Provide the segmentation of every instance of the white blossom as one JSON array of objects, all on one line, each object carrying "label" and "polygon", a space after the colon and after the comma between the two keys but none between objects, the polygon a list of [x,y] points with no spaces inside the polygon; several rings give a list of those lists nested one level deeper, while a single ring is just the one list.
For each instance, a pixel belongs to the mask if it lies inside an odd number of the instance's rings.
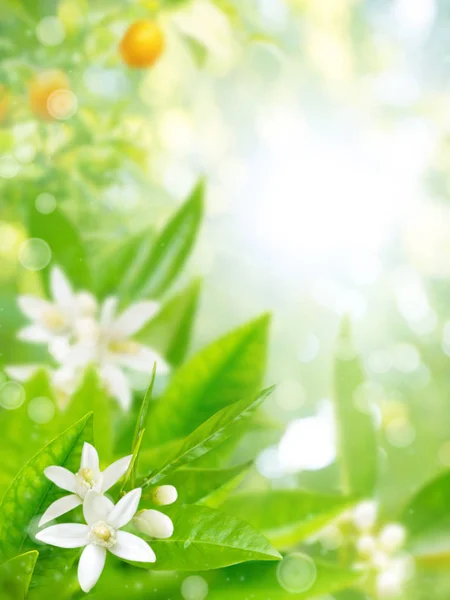
[{"label": "white blossom", "polygon": [[52,301],[33,296],[18,296],[18,303],[21,310],[32,322],[18,332],[19,339],[34,343],[48,343],[58,337],[70,336],[76,319],[95,316],[97,309],[97,303],[94,297],[88,292],[75,293],[61,269],[55,266],[50,272],[50,286]]},{"label": "white blossom", "polygon": [[153,509],[147,509],[138,512],[133,520],[133,524],[138,531],[145,534],[158,539],[165,539],[170,537],[173,533],[174,527],[171,519],[165,514]]},{"label": "white blossom", "polygon": [[158,506],[170,505],[176,501],[178,496],[177,491],[175,487],[171,485],[165,485],[156,487],[153,491],[152,490],[151,499],[154,504]]},{"label": "white blossom", "polygon": [[136,535],[120,530],[132,520],[137,510],[141,495],[141,488],[137,488],[126,494],[115,506],[107,497],[100,495],[92,489],[87,493],[83,505],[83,512],[86,524],[60,524],[48,527],[37,534],[36,539],[42,542],[62,548],[84,548],[78,564],[78,578],[81,589],[85,592],[89,592],[95,585],[99,579],[105,564],[107,551],[125,560],[140,562],[155,562],[156,557],[149,544]]},{"label": "white blossom", "polygon": [[72,493],[63,497],[52,503],[41,517],[39,524],[41,526],[82,504],[89,490],[102,494],[109,490],[126,472],[130,463],[132,456],[127,456],[113,463],[102,472],[100,471],[98,454],[95,448],[85,441],[82,451],[80,468],[76,474],[61,466],[48,466],[44,471],[45,476],[60,488]]}]

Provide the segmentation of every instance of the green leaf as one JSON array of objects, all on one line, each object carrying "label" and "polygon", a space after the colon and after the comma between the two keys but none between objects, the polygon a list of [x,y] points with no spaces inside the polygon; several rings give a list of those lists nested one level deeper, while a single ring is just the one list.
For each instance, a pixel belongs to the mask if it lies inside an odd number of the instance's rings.
[{"label": "green leaf", "polygon": [[185,571],[214,569],[250,560],[276,560],[281,558],[277,551],[272,547],[263,535],[251,528],[248,524],[208,507],[192,505],[170,507],[165,510],[174,523],[174,534],[168,540],[153,540],[151,544],[157,558],[153,568],[160,570],[172,570]]},{"label": "green leaf", "polygon": [[151,379],[150,383],[147,389],[142,402],[139,414],[137,420],[132,442],[132,451],[134,452],[138,443],[138,441],[142,436],[142,434],[146,426],[148,410],[150,401],[151,401],[157,368],[155,363],[153,367]]},{"label": "green leaf", "polygon": [[2,600],[26,600],[31,579],[39,553],[35,550],[32,551],[18,555],[4,563],[0,567],[0,596]]},{"label": "green leaf", "polygon": [[[53,465],[64,466],[73,472],[79,469],[82,446],[86,438],[91,439],[92,435],[92,413],[90,413],[47,445],[25,465],[10,485],[0,505],[0,560],[7,560],[21,552],[27,543],[29,529],[35,519],[51,504],[54,485],[44,476],[44,469]],[[22,443],[27,443],[26,437]]]},{"label": "green leaf", "polygon": [[157,238],[145,261],[142,261],[141,269],[134,279],[129,290],[131,297],[158,297],[166,291],[183,267],[189,255],[195,241],[202,218],[203,208],[204,183],[200,181],[195,188],[189,198],[174,215]]},{"label": "green leaf", "polygon": [[61,267],[71,282],[75,287],[91,289],[91,277],[85,249],[78,231],[72,223],[58,207],[49,214],[43,214],[36,210],[33,203],[29,210],[28,225],[29,236],[33,238],[39,238],[47,242],[51,250],[52,262],[42,271],[47,287],[51,264],[55,264]]},{"label": "green leaf", "polygon": [[251,415],[271,393],[273,388],[268,388],[260,393],[254,400],[245,399],[226,407],[205,422],[184,440],[179,443],[164,464],[142,481],[141,488],[157,483],[179,468],[205,454],[213,448],[222,443],[232,435],[237,424]]},{"label": "green leaf", "polygon": [[121,496],[125,494],[128,486],[128,482],[130,482],[129,490],[134,489],[135,487],[135,470],[137,458],[138,457],[144,434],[145,430],[144,428],[137,439],[136,444],[133,445],[133,452],[131,460],[128,468],[125,474],[123,483],[121,487],[120,494]]},{"label": "green leaf", "polygon": [[243,492],[228,498],[219,508],[225,512],[246,521],[259,530],[263,532],[274,545],[279,548],[288,548],[309,537],[321,529],[345,509],[350,503],[349,499],[335,495],[325,495],[301,490],[292,489],[288,490],[274,490]]},{"label": "green leaf", "polygon": [[146,435],[147,443],[156,446],[175,438],[181,438],[187,435],[195,428],[219,410],[239,399],[254,395],[260,388],[265,367],[269,315],[263,316],[237,329],[205,348],[181,366],[174,376],[166,391],[160,399],[152,405]]},{"label": "green leaf", "polygon": [[25,401],[21,406],[13,410],[0,409],[0,429],[3,433],[0,437],[0,453],[8,458],[3,464],[0,470],[0,494],[3,494],[17,473],[30,458],[35,454],[46,444],[54,438],[60,428],[57,415],[50,422],[42,424],[37,423],[30,418],[29,407],[31,402],[36,398],[46,398],[53,402],[53,395],[50,384],[48,374],[45,370],[38,370],[23,386]]},{"label": "green leaf", "polygon": [[195,316],[197,311],[200,288],[200,281],[196,280],[184,290],[166,302],[156,316],[136,336],[137,340],[153,348],[166,358],[171,365],[177,366],[184,360],[188,350]]},{"label": "green leaf", "polygon": [[188,504],[205,503],[211,506],[216,506],[222,492],[229,493],[240,482],[252,463],[247,463],[234,467],[219,469],[197,468],[184,468],[171,475],[167,483],[175,486],[178,491],[178,501],[183,504]]},{"label": "green leaf", "polygon": [[78,420],[89,411],[94,412],[93,427],[93,434],[96,448],[103,464],[110,464],[113,454],[113,422],[114,404],[107,394],[95,368],[91,367],[86,370],[80,386],[71,397],[70,402],[63,416],[65,427]]},{"label": "green leaf", "polygon": [[343,489],[346,494],[358,496],[371,496],[376,484],[377,472],[377,447],[374,420],[370,406],[363,406],[363,393],[364,376],[360,361],[353,348],[349,323],[347,319],[342,322],[338,340],[338,346],[335,358],[334,387],[334,397],[339,449],[339,459]]}]

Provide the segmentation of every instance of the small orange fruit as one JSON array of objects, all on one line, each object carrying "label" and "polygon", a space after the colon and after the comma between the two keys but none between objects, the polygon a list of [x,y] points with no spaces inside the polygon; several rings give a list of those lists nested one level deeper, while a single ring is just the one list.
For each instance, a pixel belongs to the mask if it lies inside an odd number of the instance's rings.
[{"label": "small orange fruit", "polygon": [[49,105],[48,100],[52,93],[58,90],[69,90],[70,86],[68,78],[65,73],[59,70],[48,70],[38,73],[32,80],[29,87],[29,100],[32,111],[39,117],[47,120],[55,118],[49,110]]},{"label": "small orange fruit", "polygon": [[10,107],[10,98],[8,90],[6,86],[0,83],[0,123],[4,122]]},{"label": "small orange fruit", "polygon": [[149,20],[140,20],[135,22],[129,27],[121,41],[119,48],[123,61],[129,66],[137,68],[143,68],[152,66],[162,54],[165,44],[164,35],[160,27],[155,21]]}]

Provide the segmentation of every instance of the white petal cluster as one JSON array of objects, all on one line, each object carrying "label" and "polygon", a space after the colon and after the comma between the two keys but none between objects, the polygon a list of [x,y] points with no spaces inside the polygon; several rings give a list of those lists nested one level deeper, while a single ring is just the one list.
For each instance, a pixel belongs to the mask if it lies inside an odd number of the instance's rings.
[{"label": "white petal cluster", "polygon": [[[154,509],[147,509],[137,513],[133,520],[133,524],[137,530],[151,537],[159,539],[165,539],[171,537],[174,527],[171,519],[163,513]],[[168,505],[174,503],[177,499],[178,494],[175,487],[171,485],[163,485],[153,489],[150,498],[153,503],[158,506]]]},{"label": "white petal cluster", "polygon": [[[173,532],[173,524],[169,517],[153,509],[137,512],[142,492],[142,488],[136,488],[125,495],[115,504],[104,495],[124,474],[128,468],[132,457],[128,456],[115,462],[103,471],[100,470],[98,453],[90,443],[84,443],[82,451],[80,468],[75,474],[60,466],[52,466],[45,469],[45,476],[59,487],[72,493],[53,503],[43,514],[39,523],[39,527],[81,505],[86,524],[66,523],[50,526],[36,534],[36,539],[41,542],[63,548],[84,548],[78,566],[78,579],[82,590],[87,593],[95,586],[103,570],[108,552],[124,560],[149,563],[155,562],[156,556],[148,543],[136,535],[122,530],[127,524],[133,524],[139,531],[156,538],[169,538]],[[167,500],[176,498],[176,489],[171,486],[161,486],[159,494]]]},{"label": "white petal cluster", "polygon": [[[50,353],[60,366],[51,372],[51,378],[61,403],[65,404],[80,382],[85,368],[91,364],[96,365],[100,377],[107,391],[118,400],[125,410],[131,405],[132,391],[126,373],[128,369],[150,374],[156,361],[159,373],[167,372],[169,367],[163,358],[150,348],[132,339],[159,310],[159,304],[153,301],[140,301],[119,313],[117,298],[109,297],[100,305],[88,291],[75,292],[60,268],[53,267],[50,277],[52,301],[30,296],[18,296],[19,307],[31,323],[18,332],[18,338],[31,343],[46,343]],[[7,372],[12,377],[23,381],[30,377],[40,365],[7,367]]]}]

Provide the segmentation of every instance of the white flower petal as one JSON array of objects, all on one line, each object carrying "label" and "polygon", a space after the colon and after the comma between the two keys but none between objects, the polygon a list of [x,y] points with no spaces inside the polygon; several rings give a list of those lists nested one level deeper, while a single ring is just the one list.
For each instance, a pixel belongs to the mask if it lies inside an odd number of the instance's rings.
[{"label": "white flower petal", "polygon": [[128,493],[123,497],[119,501],[109,515],[107,522],[116,529],[118,529],[126,525],[132,519],[136,512],[138,507],[142,491],[142,488],[136,488]]},{"label": "white flower petal", "polygon": [[47,509],[42,516],[39,522],[39,527],[41,527],[47,523],[60,516],[70,511],[83,503],[82,499],[77,495],[73,494],[61,498],[52,503]]},{"label": "white flower petal", "polygon": [[69,306],[73,303],[74,296],[72,288],[68,280],[60,268],[56,266],[54,266],[51,271],[50,278],[50,286],[53,299],[60,305]]},{"label": "white flower petal", "polygon": [[130,533],[122,531],[118,531],[116,534],[116,544],[109,550],[114,554],[120,558],[127,560],[139,562],[155,562],[156,558],[155,554],[147,542],[136,536]]},{"label": "white flower petal", "polygon": [[90,591],[95,585],[99,579],[104,568],[106,557],[106,548],[92,544],[88,544],[83,551],[78,564],[78,579],[81,589],[86,593]]},{"label": "white flower petal", "polygon": [[109,490],[126,472],[132,459],[132,455],[128,456],[118,460],[113,463],[103,471],[102,476],[102,484],[101,488],[103,493]]},{"label": "white flower petal", "polygon": [[170,367],[163,357],[155,351],[145,346],[141,346],[138,353],[134,354],[128,354],[122,353],[116,355],[117,360],[121,365],[140,372],[151,373],[155,362],[157,363],[157,374],[165,374],[169,372]]},{"label": "white flower petal", "polygon": [[118,301],[118,299],[114,297],[108,297],[103,303],[100,310],[100,323],[103,327],[107,328],[111,327],[112,323],[113,323],[116,312]]},{"label": "white flower petal", "polygon": [[35,535],[36,539],[47,544],[63,548],[75,548],[82,547],[88,544],[88,539],[89,527],[86,525],[70,523],[72,524],[60,524],[48,527]]},{"label": "white flower petal", "polygon": [[31,296],[19,296],[17,301],[20,309],[28,318],[34,321],[39,321],[43,313],[48,310],[52,309],[53,305],[47,301],[43,299],[37,297]]},{"label": "white flower petal", "polygon": [[114,324],[114,331],[121,334],[124,337],[129,337],[136,333],[158,312],[160,305],[158,302],[150,301],[143,301],[132,305],[119,315]]},{"label": "white flower petal", "polygon": [[93,344],[79,343],[71,344],[67,338],[59,336],[50,341],[48,349],[50,353],[55,359],[58,362],[70,368],[79,368],[84,367],[89,363],[93,361],[95,356],[95,345]]},{"label": "white flower petal", "polygon": [[21,382],[26,381],[32,377],[41,367],[38,365],[11,365],[4,368],[7,375],[11,378]]},{"label": "white flower petal", "polygon": [[107,521],[109,515],[114,507],[113,502],[106,497],[94,491],[89,491],[86,495],[83,505],[83,512],[86,522],[91,525],[99,521]]},{"label": "white flower petal", "polygon": [[18,331],[17,336],[18,339],[28,342],[37,343],[46,343],[50,341],[53,336],[49,331],[40,325],[30,325],[24,327]]},{"label": "white flower petal", "polygon": [[94,473],[97,479],[99,475],[100,471],[99,466],[99,459],[97,451],[91,444],[85,442],[83,445],[80,469],[91,469]]},{"label": "white flower petal", "polygon": [[56,485],[62,489],[72,492],[75,492],[76,488],[76,480],[75,475],[68,470],[63,467],[57,466],[49,466],[44,471],[45,476]]},{"label": "white flower petal", "polygon": [[104,365],[101,369],[100,374],[101,378],[104,383],[107,390],[113,397],[117,399],[124,410],[128,410],[131,404],[132,398],[131,388],[125,375],[121,369],[113,365]]}]

